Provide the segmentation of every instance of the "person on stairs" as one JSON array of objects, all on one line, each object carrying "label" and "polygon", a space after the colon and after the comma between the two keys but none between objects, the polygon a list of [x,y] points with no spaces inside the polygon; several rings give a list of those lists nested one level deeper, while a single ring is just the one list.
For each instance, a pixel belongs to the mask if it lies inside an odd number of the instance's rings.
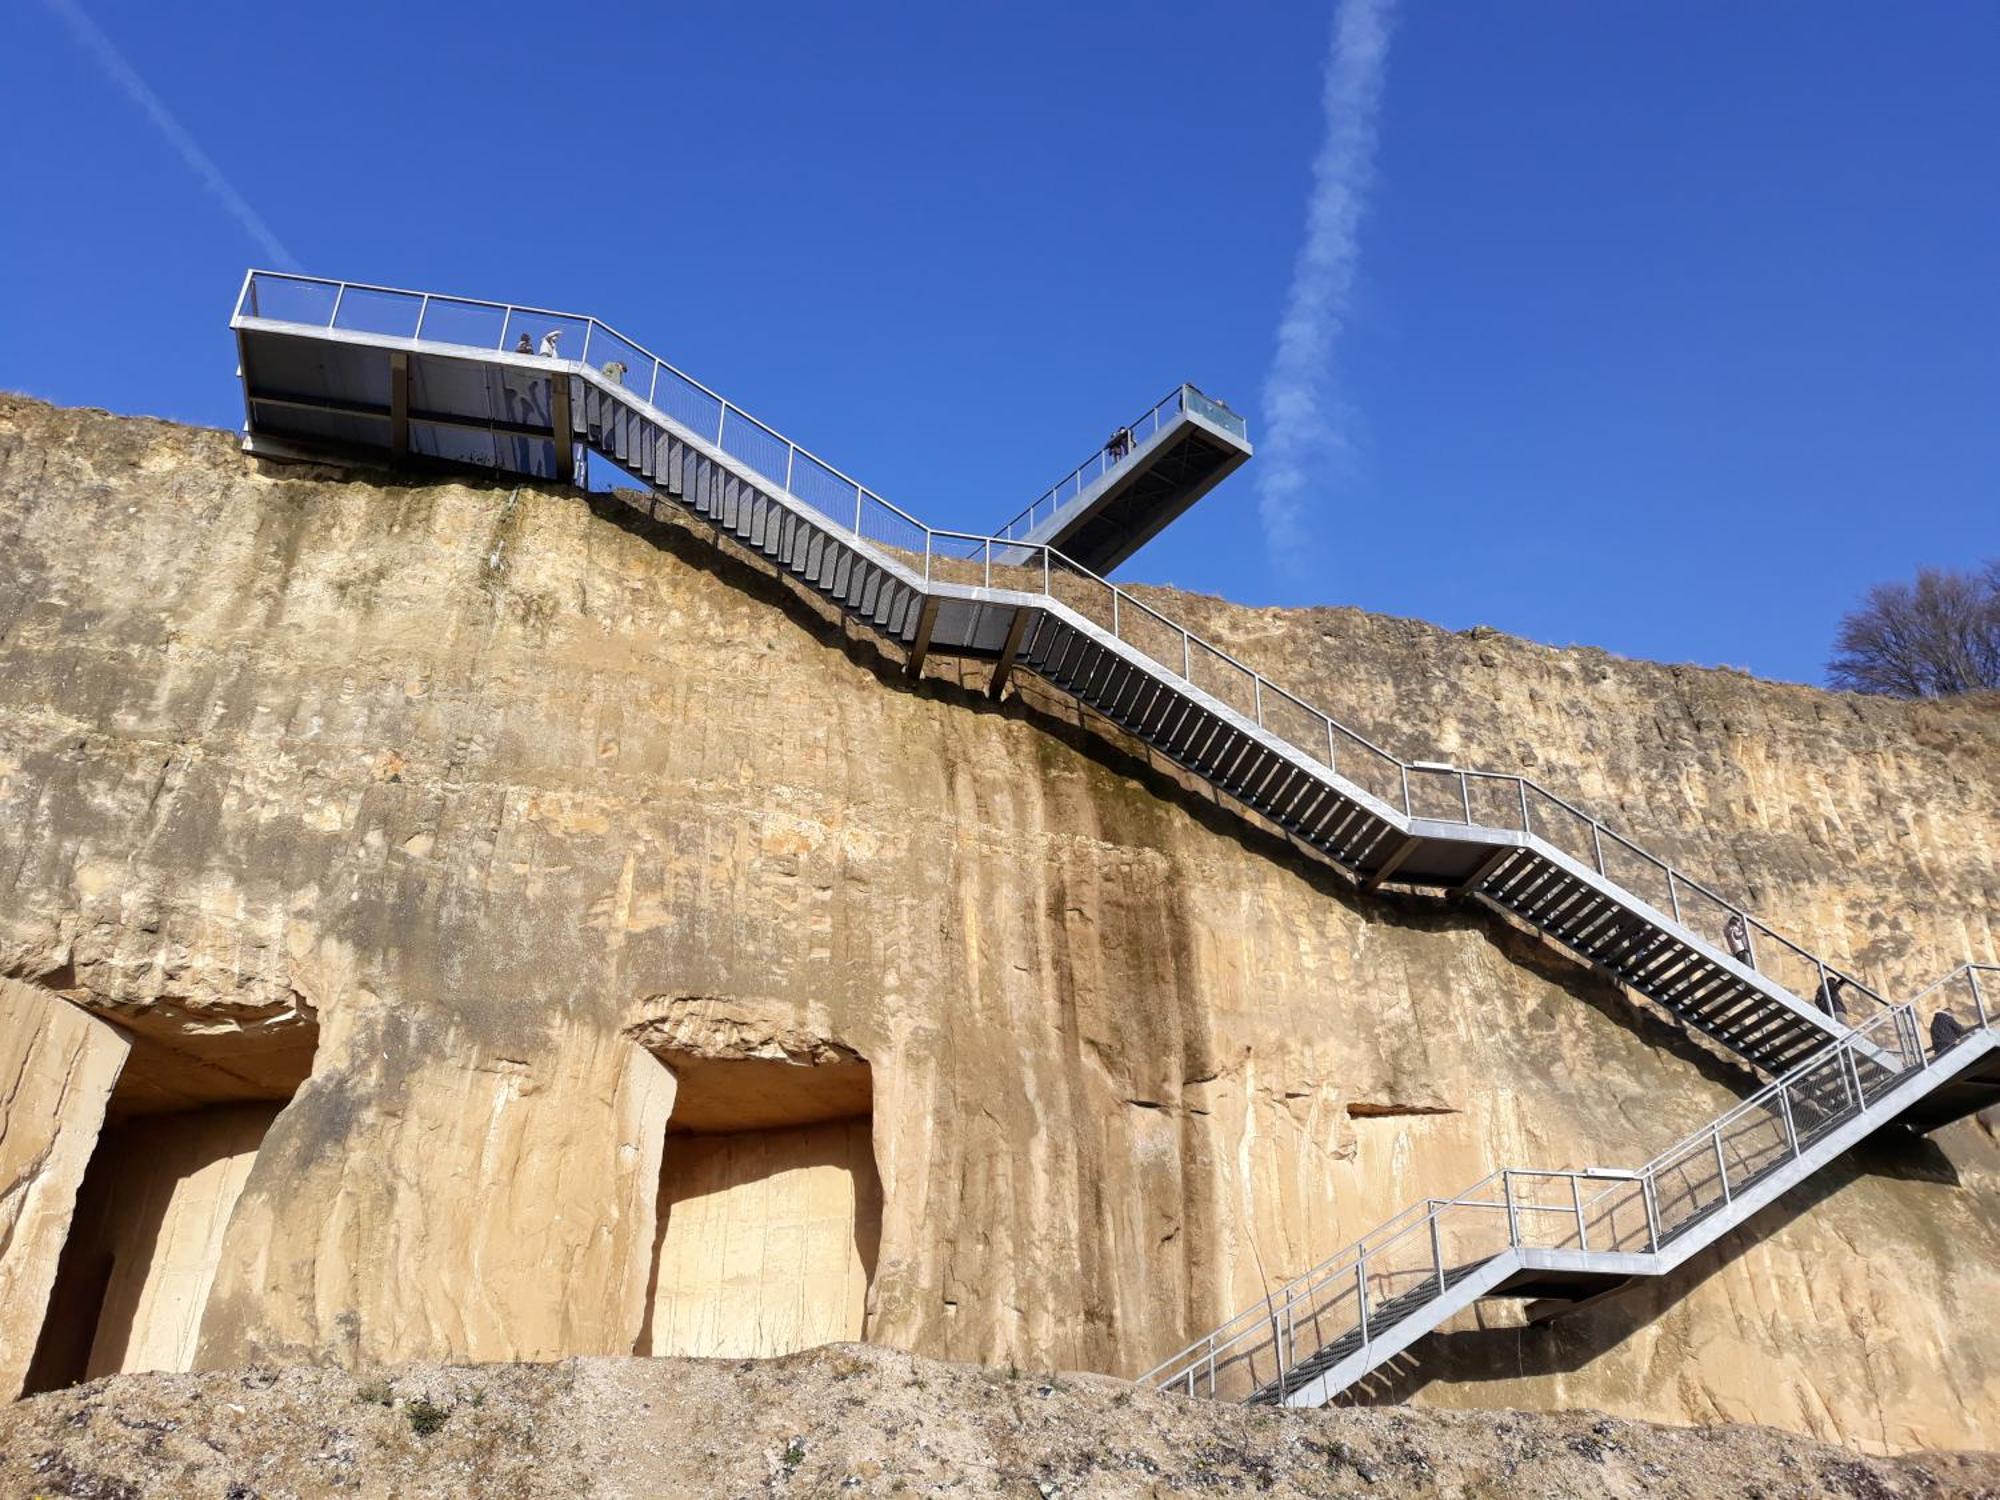
[{"label": "person on stairs", "polygon": [[1942,1009],[1934,1014],[1930,1027],[1930,1035],[1934,1056],[1941,1056],[1968,1036],[1968,1028],[1955,1016],[1948,1011]]},{"label": "person on stairs", "polygon": [[1845,1024],[1846,1020],[1846,1008],[1841,996],[1847,982],[1841,977],[1827,972],[1823,977],[1815,996],[1816,1003],[1825,1014]]},{"label": "person on stairs", "polygon": [[1725,943],[1733,958],[1747,967],[1754,967],[1754,957],[1750,944],[1746,921],[1740,912],[1732,912],[1726,922],[1723,934]]},{"label": "person on stairs", "polygon": [[1115,430],[1105,446],[1105,450],[1111,462],[1115,464],[1129,455],[1132,447],[1132,435],[1129,428],[1122,426]]}]

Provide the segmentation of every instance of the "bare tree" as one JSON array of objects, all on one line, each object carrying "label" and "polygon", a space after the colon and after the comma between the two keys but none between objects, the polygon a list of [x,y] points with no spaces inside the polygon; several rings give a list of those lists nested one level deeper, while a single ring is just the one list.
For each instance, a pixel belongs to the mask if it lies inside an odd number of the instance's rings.
[{"label": "bare tree", "polygon": [[2000,560],[1973,572],[1921,568],[1914,583],[1879,584],[1870,590],[1861,606],[1842,618],[1828,670],[1828,683],[1836,689],[1908,697],[1937,697],[2000,688]]}]

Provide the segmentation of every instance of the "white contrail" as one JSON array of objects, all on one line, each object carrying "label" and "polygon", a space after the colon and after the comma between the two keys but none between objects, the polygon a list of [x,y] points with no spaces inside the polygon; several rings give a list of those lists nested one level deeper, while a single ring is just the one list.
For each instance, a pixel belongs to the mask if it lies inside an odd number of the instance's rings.
[{"label": "white contrail", "polygon": [[146,115],[195,174],[258,244],[275,269],[297,271],[301,268],[281,242],[131,66],[95,22],[72,0],[43,0],[47,7],[67,24],[78,42]]},{"label": "white contrail", "polygon": [[1264,429],[1258,444],[1258,504],[1268,549],[1279,568],[1293,568],[1307,555],[1306,490],[1317,460],[1338,452],[1345,444],[1339,422],[1329,413],[1331,348],[1346,316],[1353,281],[1365,196],[1373,175],[1378,111],[1384,80],[1394,0],[1339,0],[1322,84],[1326,133],[1314,165],[1304,241],[1299,253],[1262,398]]}]

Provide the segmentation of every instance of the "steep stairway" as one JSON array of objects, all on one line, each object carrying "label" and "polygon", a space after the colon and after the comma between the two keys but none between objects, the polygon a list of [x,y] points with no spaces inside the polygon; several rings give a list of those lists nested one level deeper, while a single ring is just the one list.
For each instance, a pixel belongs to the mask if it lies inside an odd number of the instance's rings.
[{"label": "steep stairway", "polygon": [[1612,1294],[1636,1279],[1666,1275],[1870,1135],[1893,1128],[1926,1131],[2000,1102],[2000,1008],[2000,967],[1966,965],[1906,1003],[1883,1013],[1647,1163],[1632,1171],[1502,1169],[1450,1200],[1425,1199],[1141,1376],[1143,1381],[1184,1394],[1270,1405],[1323,1405],[1482,1297],[1526,1300],[1533,1321],[1555,1317]]},{"label": "steep stairway", "polygon": [[[1045,543],[932,529],[595,319],[416,292],[251,272],[232,318],[245,393],[247,449],[273,458],[357,457],[407,463],[475,464],[508,474],[568,480],[594,451],[664,498],[758,552],[905,652],[912,673],[932,654],[990,660],[996,697],[1016,670],[1040,676],[1366,886],[1458,895],[1505,913],[1774,1078],[1851,1033],[1848,1023],[1889,1009],[1878,993],[1528,778],[1397,758]],[[1119,468],[1146,479],[1154,506],[1172,509],[1177,472],[1198,489],[1207,472],[1147,466],[1185,431],[1249,446],[1228,410],[1185,385],[1149,411],[1150,431]],[[580,359],[538,355],[539,330],[571,335]]]}]

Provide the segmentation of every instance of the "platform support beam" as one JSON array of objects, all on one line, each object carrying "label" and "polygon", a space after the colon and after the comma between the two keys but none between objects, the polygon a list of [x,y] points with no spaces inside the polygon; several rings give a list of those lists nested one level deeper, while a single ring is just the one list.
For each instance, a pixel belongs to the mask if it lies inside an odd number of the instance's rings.
[{"label": "platform support beam", "polygon": [[574,433],[571,417],[571,379],[565,372],[552,377],[551,413],[554,443],[555,480],[561,484],[572,484],[575,480],[574,449]]},{"label": "platform support beam", "polygon": [[1364,889],[1375,892],[1421,847],[1424,841],[1416,836],[1406,836],[1394,851],[1390,853],[1381,866],[1363,880]]},{"label": "platform support beam", "polygon": [[1024,640],[1031,612],[1027,607],[1017,608],[1010,622],[1002,648],[987,690],[990,699],[997,702],[1001,699]]},{"label": "platform support beam", "polygon": [[407,351],[397,350],[390,353],[391,396],[390,407],[390,444],[393,455],[400,459],[409,454],[409,372]]},{"label": "platform support beam", "polygon": [[1495,850],[1476,870],[1455,888],[1453,894],[1459,897],[1468,895],[1479,888],[1515,850],[1512,846],[1502,845]]},{"label": "platform support beam", "polygon": [[905,670],[910,678],[920,678],[925,659],[928,653],[940,605],[939,596],[933,594],[926,597],[921,609]]}]

